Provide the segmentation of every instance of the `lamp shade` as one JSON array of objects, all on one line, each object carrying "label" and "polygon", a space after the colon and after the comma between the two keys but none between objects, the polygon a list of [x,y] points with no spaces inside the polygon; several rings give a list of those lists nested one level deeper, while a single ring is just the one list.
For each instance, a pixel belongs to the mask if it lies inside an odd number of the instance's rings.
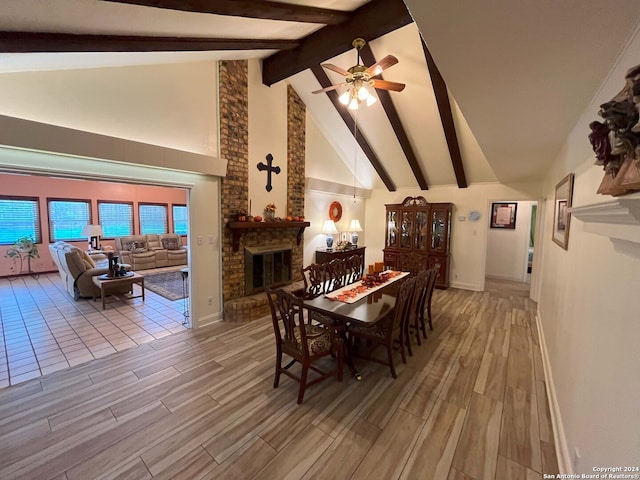
[{"label": "lamp shade", "polygon": [[359,232],[363,231],[361,227],[360,223],[358,219],[355,219],[351,220],[348,230],[348,231],[353,232]]},{"label": "lamp shade", "polygon": [[338,232],[334,221],[332,220],[325,220],[323,226],[323,233],[329,235],[337,234]]},{"label": "lamp shade", "polygon": [[103,235],[103,231],[101,225],[97,224],[86,224],[81,233],[82,236],[90,237],[97,236],[101,236]]}]

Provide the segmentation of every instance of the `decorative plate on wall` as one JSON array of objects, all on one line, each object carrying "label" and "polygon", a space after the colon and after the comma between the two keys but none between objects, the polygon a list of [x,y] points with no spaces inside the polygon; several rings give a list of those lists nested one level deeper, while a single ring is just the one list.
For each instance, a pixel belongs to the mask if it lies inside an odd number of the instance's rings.
[{"label": "decorative plate on wall", "polygon": [[479,220],[481,215],[479,211],[474,210],[469,213],[469,220],[474,222]]},{"label": "decorative plate on wall", "polygon": [[341,221],[340,220],[342,216],[342,207],[340,203],[336,201],[335,201],[330,204],[329,211],[329,218],[335,222]]}]

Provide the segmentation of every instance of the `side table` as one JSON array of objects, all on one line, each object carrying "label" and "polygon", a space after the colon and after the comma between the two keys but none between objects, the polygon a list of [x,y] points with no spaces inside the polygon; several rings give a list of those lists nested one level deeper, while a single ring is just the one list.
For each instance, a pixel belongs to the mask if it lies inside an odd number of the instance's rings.
[{"label": "side table", "polygon": [[[142,298],[142,302],[145,300],[144,277],[137,273],[128,271],[127,276],[121,277],[108,277],[106,274],[102,275],[94,276],[92,280],[94,284],[100,288],[102,305],[103,311],[105,308],[105,297],[124,286],[128,286],[130,290],[130,294],[124,294],[122,299],[116,295],[117,299],[121,300],[137,298]],[[136,283],[141,287],[141,295],[133,295],[133,284]]]}]

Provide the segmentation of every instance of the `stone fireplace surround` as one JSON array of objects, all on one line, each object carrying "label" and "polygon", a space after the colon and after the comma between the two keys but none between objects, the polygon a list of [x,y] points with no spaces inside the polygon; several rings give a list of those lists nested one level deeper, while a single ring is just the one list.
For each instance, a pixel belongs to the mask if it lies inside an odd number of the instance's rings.
[{"label": "stone fireplace surround", "polygon": [[[246,60],[220,62],[220,154],[228,161],[227,174],[222,181],[221,198],[223,228],[222,245],[223,316],[225,321],[249,321],[269,315],[269,309],[266,294],[262,292],[245,296],[245,277],[244,250],[246,246],[268,247],[287,243],[292,246],[291,257],[292,278],[294,285],[301,280],[304,240],[298,245],[297,241],[298,229],[288,228],[247,230],[240,239],[238,249],[234,251],[232,231],[226,226],[236,220],[238,213],[246,207],[249,198],[248,167],[248,64]],[[290,85],[287,90],[287,189],[288,207],[292,216],[304,216],[305,154],[305,105]]]}]

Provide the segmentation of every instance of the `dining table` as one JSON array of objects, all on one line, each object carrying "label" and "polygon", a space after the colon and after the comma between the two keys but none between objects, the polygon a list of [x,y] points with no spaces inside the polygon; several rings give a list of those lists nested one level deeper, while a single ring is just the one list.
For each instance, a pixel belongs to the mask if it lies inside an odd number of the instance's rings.
[{"label": "dining table", "polygon": [[[395,306],[396,295],[398,287],[410,272],[398,272],[386,271],[390,277],[385,282],[362,291],[362,285],[366,285],[366,275],[364,278],[333,292],[322,294],[313,298],[304,299],[303,304],[304,308],[311,312],[315,312],[331,319],[333,326],[341,336],[345,346],[344,353],[344,360],[354,376],[357,380],[362,380],[362,376],[355,367],[349,351],[348,327],[351,323],[366,326],[372,326],[392,312]],[[350,291],[360,290],[356,299],[346,299],[346,301],[335,299]]]}]

